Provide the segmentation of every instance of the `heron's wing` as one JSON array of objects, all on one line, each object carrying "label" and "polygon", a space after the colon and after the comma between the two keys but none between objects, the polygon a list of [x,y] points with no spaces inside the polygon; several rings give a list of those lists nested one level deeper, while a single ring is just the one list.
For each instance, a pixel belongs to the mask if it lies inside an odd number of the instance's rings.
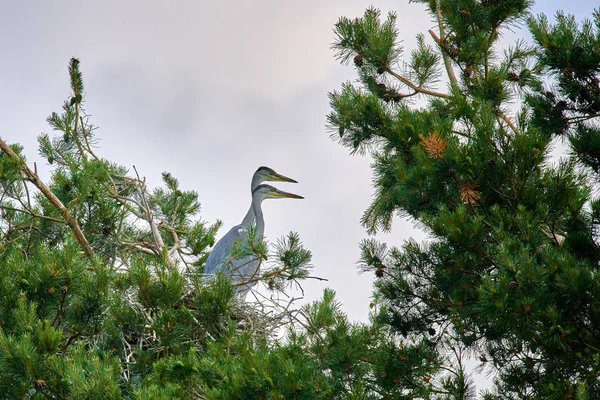
[{"label": "heron's wing", "polygon": [[246,266],[240,267],[237,276],[239,285],[235,289],[237,295],[241,298],[245,298],[247,294],[258,282],[256,279],[260,276],[259,261],[255,258],[250,260],[246,260]]},{"label": "heron's wing", "polygon": [[233,246],[236,241],[245,242],[247,239],[247,229],[242,225],[238,225],[233,227],[230,231],[221,238],[213,248],[207,259],[204,270],[204,274],[214,274],[223,267],[223,263],[227,260]]}]

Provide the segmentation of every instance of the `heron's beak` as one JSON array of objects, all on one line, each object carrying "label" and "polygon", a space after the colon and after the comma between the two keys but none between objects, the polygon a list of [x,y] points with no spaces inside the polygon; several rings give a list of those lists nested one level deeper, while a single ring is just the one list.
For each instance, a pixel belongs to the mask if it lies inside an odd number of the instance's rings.
[{"label": "heron's beak", "polygon": [[273,197],[278,198],[289,198],[300,199],[304,199],[304,197],[294,194],[278,190],[277,191],[272,193]]},{"label": "heron's beak", "polygon": [[273,181],[277,181],[295,183],[299,183],[295,180],[280,174],[276,173],[269,176],[269,180]]}]

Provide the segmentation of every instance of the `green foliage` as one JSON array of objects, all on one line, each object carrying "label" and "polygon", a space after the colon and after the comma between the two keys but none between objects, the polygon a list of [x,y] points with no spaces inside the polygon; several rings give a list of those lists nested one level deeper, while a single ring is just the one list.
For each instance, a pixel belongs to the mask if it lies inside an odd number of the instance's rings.
[{"label": "green foliage", "polygon": [[[532,17],[528,14],[529,1],[422,0],[438,25],[438,32],[431,31],[434,46],[427,45],[421,34],[405,70],[397,71],[390,66],[403,65],[400,54],[378,38],[398,36],[394,27],[378,28],[394,21],[394,13],[378,24],[371,19],[382,18],[377,10],[369,9],[361,19],[341,18],[335,28],[335,55],[345,63],[353,57],[360,84],[343,84],[341,91],[330,94],[332,112],[327,116],[333,138],[352,152],[371,153],[373,161],[375,196],[362,221],[370,233],[391,229],[394,215],[414,218],[431,238],[424,244],[409,241],[395,248],[370,239],[362,243],[361,269],[376,273],[376,298],[382,308],[377,319],[400,334],[438,342],[442,352],[456,347],[451,337],[479,358],[484,366],[497,374],[496,387],[484,398],[599,398],[600,297],[597,201],[591,195],[600,165],[597,148],[600,89],[600,14],[594,13],[594,20],[577,24],[574,18],[558,13],[554,26],[544,16]],[[502,30],[526,19],[535,42],[532,46],[520,40],[499,56],[495,49]],[[447,393],[462,399],[467,397],[469,382],[459,370],[453,375],[457,384],[446,383]],[[549,159],[553,143],[566,135],[570,144],[570,156],[552,164]],[[427,96],[428,102],[423,108],[412,107],[402,99],[415,95]],[[450,84],[447,92],[435,91],[442,67]],[[399,93],[397,101],[389,102],[388,87]],[[386,60],[379,71],[375,59]]]},{"label": "green foliage", "polygon": [[528,100],[532,105],[535,120],[549,132],[556,134],[567,134],[575,156],[583,165],[597,172],[600,164],[598,160],[599,149],[597,141],[598,133],[597,124],[584,123],[600,115],[600,80],[599,76],[600,54],[600,14],[597,10],[593,16],[593,20],[585,20],[579,26],[573,16],[567,16],[559,12],[556,16],[556,25],[551,25],[544,15],[529,20],[529,26],[534,39],[538,46],[537,53],[540,64],[552,79],[552,86],[530,96]]},{"label": "green foliage", "polygon": [[390,64],[396,58],[402,53],[402,49],[399,45],[397,39],[398,32],[395,25],[397,16],[391,12],[385,21],[380,21],[381,12],[372,7],[367,9],[362,19],[351,20],[343,16],[336,25],[334,30],[337,39],[333,46],[336,51],[336,57],[344,63],[348,63],[355,54],[359,54],[361,59],[354,59],[355,63],[360,64],[369,69],[382,73]]},{"label": "green foliage", "polygon": [[[162,186],[150,190],[136,170],[133,177],[126,168],[99,157],[94,146],[98,139],[84,109],[83,83],[79,60],[72,59],[68,66],[72,92],[60,113],[53,113],[47,120],[57,135],[42,134],[39,138],[40,153],[52,168],[50,181],[46,184],[26,164],[21,146],[0,143],[0,354],[0,398],[21,399],[325,399],[353,398],[362,399],[430,397],[432,386],[421,377],[434,375],[439,363],[432,343],[399,340],[388,328],[376,323],[352,324],[340,310],[331,291],[326,291],[322,300],[300,309],[265,296],[265,302],[245,303],[236,297],[233,285],[225,276],[205,277],[202,270],[220,223],[208,224],[199,218],[200,204],[197,192],[181,190],[177,178],[164,172]],[[237,243],[229,258],[257,257],[263,262],[262,274],[255,279],[263,283],[272,298],[310,277],[311,255],[294,232],[277,241],[272,249],[252,228],[245,243]]]},{"label": "green foliage", "polygon": [[417,85],[422,86],[436,83],[441,73],[439,67],[440,55],[436,53],[433,47],[426,44],[424,36],[421,34],[417,36],[417,49],[412,51],[409,65],[416,78]]}]

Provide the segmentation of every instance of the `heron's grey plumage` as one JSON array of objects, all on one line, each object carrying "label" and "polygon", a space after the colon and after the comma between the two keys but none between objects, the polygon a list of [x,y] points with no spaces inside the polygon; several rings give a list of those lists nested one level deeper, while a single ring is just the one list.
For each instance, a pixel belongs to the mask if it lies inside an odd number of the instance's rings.
[{"label": "heron's grey plumage", "polygon": [[[280,197],[299,198],[303,197],[281,191],[269,185],[261,185],[260,183],[266,180],[292,182],[296,183],[296,181],[279,174],[267,167],[260,167],[254,174],[251,185],[252,193],[252,203],[242,223],[231,228],[217,243],[213,248],[205,264],[204,273],[208,275],[213,275],[220,271],[230,278],[236,287],[236,293],[243,298],[247,293],[257,282],[251,280],[258,276],[260,265],[259,260],[253,255],[237,260],[228,260],[232,249],[236,242],[246,243],[248,239],[248,233],[252,225],[256,223],[256,237],[261,238],[264,233],[264,220],[261,206],[263,199]],[[241,285],[244,281],[249,283]]]},{"label": "heron's grey plumage", "polygon": [[[216,244],[211,251],[205,265],[204,274],[212,275],[222,268],[225,261],[227,260],[235,242],[239,242],[244,243],[247,238],[247,229],[241,224],[230,229]],[[254,219],[253,214],[252,217]]]}]

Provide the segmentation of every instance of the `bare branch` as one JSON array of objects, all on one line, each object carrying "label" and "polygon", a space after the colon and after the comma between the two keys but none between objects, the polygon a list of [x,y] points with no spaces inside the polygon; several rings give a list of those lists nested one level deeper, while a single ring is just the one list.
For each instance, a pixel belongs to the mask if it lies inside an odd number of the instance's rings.
[{"label": "bare branch", "polygon": [[40,179],[38,175],[32,171],[14,151],[0,138],[0,149],[10,157],[18,161],[21,169],[25,175],[27,179],[33,183],[52,204],[55,207],[59,210],[65,221],[71,228],[77,240],[82,247],[87,256],[93,259],[94,252],[78,224],[77,220],[73,217],[62,203],[44,182]]},{"label": "bare branch", "polygon": [[[154,221],[153,215],[148,202],[145,195],[146,191],[146,187],[144,182],[140,178],[137,169],[133,165],[138,181],[137,190],[145,210],[146,215],[145,218],[148,222],[156,245],[161,253],[165,251],[165,245],[161,234],[157,227],[156,223]],[[169,266],[174,266],[173,260],[165,253],[166,260]]]},{"label": "bare branch", "polygon": [[429,90],[422,87],[418,86],[403,76],[399,74],[392,70],[388,67],[385,71],[406,85],[414,90],[419,93],[442,98],[449,98],[450,95],[442,93]]},{"label": "bare branch", "polygon": [[142,253],[155,256],[158,255],[157,251],[153,249],[150,247],[148,247],[149,243],[144,243],[147,245],[145,246],[142,244],[138,243],[122,242],[121,244],[128,247],[132,248]]}]

